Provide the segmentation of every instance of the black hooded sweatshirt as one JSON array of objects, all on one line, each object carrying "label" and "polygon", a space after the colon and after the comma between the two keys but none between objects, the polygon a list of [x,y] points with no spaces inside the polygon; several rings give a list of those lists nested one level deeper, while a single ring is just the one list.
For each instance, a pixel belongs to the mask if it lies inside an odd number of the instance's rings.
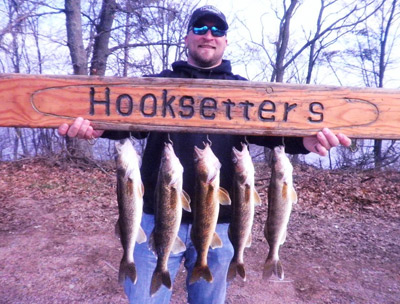
[{"label": "black hooded sweatshirt", "polygon": [[[174,150],[184,169],[183,178],[183,188],[193,200],[194,196],[195,175],[194,162],[194,146],[204,149],[204,142],[211,141],[211,149],[222,164],[220,172],[220,186],[226,189],[232,197],[232,188],[234,169],[231,157],[233,147],[242,150],[241,143],[246,141],[244,136],[238,135],[214,134],[182,133],[170,133],[169,136],[173,143]],[[168,133],[162,132],[137,133],[124,131],[105,131],[102,137],[116,140],[133,136],[139,138],[143,138],[147,135],[147,143],[142,160],[141,175],[145,190],[144,199],[144,212],[148,214],[154,214],[154,195],[160,163],[164,146],[164,143],[168,141]],[[184,61],[179,61],[172,64],[173,70],[164,70],[159,74],[146,76],[149,77],[190,78],[233,80],[240,80],[245,81],[246,79],[238,75],[234,75],[231,70],[231,63],[227,60],[223,60],[222,64],[214,68],[208,69],[203,69],[192,66]],[[247,142],[272,148],[283,143],[282,137],[246,136]],[[290,138],[286,137],[284,141],[286,152],[291,154],[298,153],[304,154],[309,152],[303,147],[302,138]],[[230,222],[231,206],[220,206],[219,222]],[[184,211],[182,221],[187,222],[192,222],[192,214]]]}]

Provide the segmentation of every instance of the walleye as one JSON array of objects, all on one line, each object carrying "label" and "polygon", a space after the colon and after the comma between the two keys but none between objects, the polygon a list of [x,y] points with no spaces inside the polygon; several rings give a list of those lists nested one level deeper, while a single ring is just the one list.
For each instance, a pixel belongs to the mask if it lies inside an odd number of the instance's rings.
[{"label": "walleye", "polygon": [[254,179],[255,170],[248,148],[247,144],[242,144],[242,152],[233,147],[232,152],[232,158],[235,170],[233,186],[232,203],[232,218],[228,232],[229,238],[234,248],[234,254],[229,267],[227,278],[229,282],[234,279],[237,273],[246,281],[246,277],[243,256],[245,247],[250,247],[251,243],[251,232],[254,216],[254,207],[261,204],[261,200],[255,188]]},{"label": "walleye", "polygon": [[121,242],[124,252],[120,263],[119,274],[119,283],[122,284],[128,276],[132,281],[136,285],[137,278],[136,269],[133,257],[135,242],[142,243],[146,241],[146,236],[143,230],[140,226],[142,216],[144,188],[142,182],[139,167],[139,158],[132,144],[128,138],[115,143],[117,154],[116,160],[117,176],[117,197],[119,213],[119,217],[116,226],[116,233],[120,236]]},{"label": "walleye", "polygon": [[268,215],[266,224],[264,229],[264,233],[269,245],[269,253],[265,263],[263,274],[263,278],[267,279],[271,277],[273,273],[281,280],[285,277],[282,265],[279,259],[279,247],[285,242],[287,233],[287,228],[293,204],[297,202],[297,195],[293,186],[293,178],[292,176],[293,168],[286,154],[283,146],[279,146],[274,148],[272,156],[271,169],[271,177],[268,192]]},{"label": "walleye", "polygon": [[220,172],[221,164],[212,151],[208,142],[203,150],[195,146],[194,149],[194,156],[196,177],[195,184],[195,192],[193,208],[194,218],[191,233],[191,239],[197,252],[197,259],[188,284],[192,284],[202,278],[209,282],[213,282],[213,277],[207,263],[207,258],[209,247],[214,248],[221,248],[223,243],[215,231],[219,213],[219,204],[228,205],[231,203],[228,192],[219,186],[220,178]]},{"label": "walleye", "polygon": [[187,193],[182,189],[183,177],[183,168],[179,160],[175,154],[171,143],[165,143],[157,180],[155,196],[155,226],[150,236],[149,241],[150,247],[157,256],[157,264],[153,274],[150,291],[151,297],[158,291],[163,283],[167,288],[172,289],[170,274],[168,270],[168,260],[171,252],[176,253],[184,251],[186,247],[182,240],[178,236],[178,231],[180,226],[182,215],[182,208],[190,212],[190,199]]}]

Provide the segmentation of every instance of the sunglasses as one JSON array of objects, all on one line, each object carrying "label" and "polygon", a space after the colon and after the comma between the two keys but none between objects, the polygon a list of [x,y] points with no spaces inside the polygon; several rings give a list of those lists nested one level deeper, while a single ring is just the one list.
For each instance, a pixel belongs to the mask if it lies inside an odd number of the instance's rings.
[{"label": "sunglasses", "polygon": [[207,30],[211,30],[212,36],[217,37],[221,37],[225,36],[227,31],[226,30],[222,30],[214,26],[211,26],[211,27],[204,25],[206,26],[198,27],[193,27],[192,30],[195,35],[204,35],[209,31]]}]

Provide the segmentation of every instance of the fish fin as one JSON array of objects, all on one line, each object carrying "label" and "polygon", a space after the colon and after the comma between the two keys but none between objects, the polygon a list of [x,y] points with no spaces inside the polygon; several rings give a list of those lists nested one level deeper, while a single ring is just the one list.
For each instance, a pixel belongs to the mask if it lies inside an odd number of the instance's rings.
[{"label": "fish fin", "polygon": [[285,279],[284,278],[284,273],[282,265],[280,261],[280,260],[267,259],[264,266],[263,275],[263,279],[267,280],[274,274],[281,280]]},{"label": "fish fin", "polygon": [[280,245],[284,244],[286,240],[287,236],[287,230],[285,230],[283,236],[282,237],[282,241],[281,239]]},{"label": "fish fin", "polygon": [[252,234],[250,234],[247,240],[246,244],[246,248],[247,248],[251,247],[252,239]]},{"label": "fish fin", "polygon": [[174,243],[172,248],[172,252],[173,254],[177,254],[186,250],[186,247],[183,241],[177,236]]},{"label": "fish fin", "polygon": [[182,196],[181,198],[182,202],[182,206],[185,211],[190,212],[191,212],[190,201],[191,201],[189,196],[183,189],[182,191]]},{"label": "fish fin", "polygon": [[115,225],[115,236],[120,239],[121,237],[121,232],[119,223],[119,219],[118,219]]},{"label": "fish fin", "polygon": [[285,182],[284,181],[282,188],[282,197],[285,201],[288,197],[288,184]]},{"label": "fish fin", "polygon": [[243,263],[238,263],[237,268],[237,273],[238,273],[241,278],[242,276],[243,281],[246,281],[246,275],[245,268]]},{"label": "fish fin", "polygon": [[222,241],[216,232],[214,232],[214,233],[211,244],[210,245],[211,248],[213,249],[217,248],[221,248],[222,246]]},{"label": "fish fin", "polygon": [[237,262],[236,262],[232,260],[230,263],[228,270],[227,277],[227,281],[230,282],[236,277],[237,272],[236,267],[237,269],[236,265],[237,267]]},{"label": "fish fin", "polygon": [[228,271],[227,278],[228,281],[232,281],[236,276],[236,274],[239,274],[240,277],[242,277],[243,281],[246,281],[246,277],[245,268],[243,263],[239,263],[234,261],[231,261]]},{"label": "fish fin", "polygon": [[201,278],[203,278],[208,282],[210,283],[213,282],[213,277],[209,268],[207,265],[203,266],[201,265],[197,265],[199,266],[195,266],[193,270],[190,278],[189,285],[193,284]]},{"label": "fish fin", "polygon": [[296,192],[293,186],[292,186],[290,190],[290,195],[291,201],[294,203],[292,204],[296,204],[298,200],[298,197]]},{"label": "fish fin", "polygon": [[268,227],[267,223],[265,223],[264,228],[264,235],[267,240],[268,238]]},{"label": "fish fin", "polygon": [[148,245],[149,249],[153,252],[154,255],[158,255],[156,253],[156,251],[154,239],[154,230],[153,230],[150,235],[149,238]]},{"label": "fish fin", "polygon": [[219,189],[218,195],[219,201],[221,205],[231,205],[231,199],[230,199],[228,191],[221,187]]},{"label": "fish fin", "polygon": [[279,259],[276,264],[275,273],[281,281],[282,280],[284,279],[284,273],[282,265]]},{"label": "fish fin", "polygon": [[139,227],[136,242],[139,244],[146,242],[147,238],[147,237],[142,227]]},{"label": "fish fin", "polygon": [[256,190],[255,188],[253,191],[253,193],[255,200],[255,206],[261,206],[262,204],[261,198],[260,197],[257,191]]},{"label": "fish fin", "polygon": [[126,278],[127,277],[129,277],[134,285],[135,284],[136,284],[137,279],[137,275],[136,270],[135,263],[131,262],[127,262],[123,259],[124,260],[121,260],[118,277],[118,282],[122,285],[123,285]]},{"label": "fish fin", "polygon": [[150,295],[152,298],[159,289],[160,289],[161,285],[165,285],[168,289],[172,290],[172,284],[169,272],[167,271],[163,271],[159,270],[156,268],[153,274],[150,289]]},{"label": "fish fin", "polygon": [[144,185],[142,182],[141,185],[139,188],[139,193],[140,197],[143,197],[144,195]]},{"label": "fish fin", "polygon": [[282,198],[286,200],[287,199],[288,199],[294,204],[296,204],[298,199],[297,194],[293,186],[289,186],[286,182],[283,183],[282,192]]},{"label": "fish fin", "polygon": [[264,266],[263,273],[263,279],[266,280],[267,280],[272,276],[274,268],[274,261],[271,259],[267,259]]}]

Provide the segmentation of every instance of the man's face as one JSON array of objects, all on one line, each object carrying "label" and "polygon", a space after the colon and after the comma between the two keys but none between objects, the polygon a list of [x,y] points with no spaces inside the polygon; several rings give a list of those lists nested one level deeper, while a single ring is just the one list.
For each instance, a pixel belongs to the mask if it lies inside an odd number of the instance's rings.
[{"label": "man's face", "polygon": [[[226,35],[221,37],[215,37],[212,35],[211,30],[208,30],[206,34],[202,35],[197,35],[191,30],[185,38],[185,44],[188,50],[188,63],[194,66],[204,68],[211,68],[217,66],[221,64],[223,55],[227,44],[227,39]],[[216,22],[210,19],[203,19],[195,25],[197,26],[219,26]]]}]

